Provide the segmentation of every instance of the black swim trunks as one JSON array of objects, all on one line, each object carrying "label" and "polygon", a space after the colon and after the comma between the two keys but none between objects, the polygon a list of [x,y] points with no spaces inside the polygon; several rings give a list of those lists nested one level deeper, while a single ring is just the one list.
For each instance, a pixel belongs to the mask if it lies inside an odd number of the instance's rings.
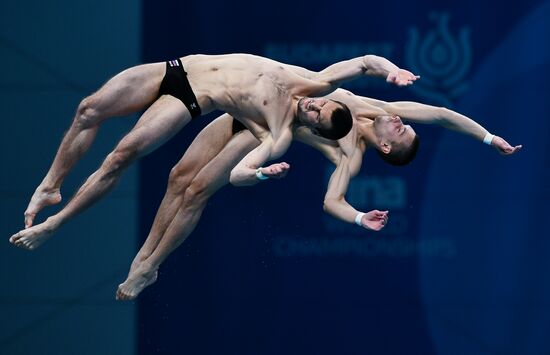
[{"label": "black swim trunks", "polygon": [[182,101],[182,102],[187,108],[191,114],[192,119],[201,115],[201,110],[187,78],[187,74],[184,69],[180,59],[166,61],[166,73],[161,84],[159,91],[159,97],[162,95],[170,95]]},{"label": "black swim trunks", "polygon": [[234,118],[233,117],[232,127],[232,131],[233,135],[234,135],[239,132],[247,129],[240,121]]}]

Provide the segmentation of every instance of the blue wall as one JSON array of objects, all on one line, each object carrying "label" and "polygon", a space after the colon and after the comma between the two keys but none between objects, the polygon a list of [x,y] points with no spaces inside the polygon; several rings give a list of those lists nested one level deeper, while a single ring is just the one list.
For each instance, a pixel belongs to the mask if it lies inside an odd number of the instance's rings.
[{"label": "blue wall", "polygon": [[[292,164],[291,174],[281,181],[270,181],[251,188],[226,188],[212,199],[197,230],[163,266],[157,284],[145,291],[139,302],[139,353],[185,351],[198,354],[417,354],[441,354],[550,353],[550,344],[542,329],[548,329],[548,290],[545,280],[550,249],[542,221],[548,212],[549,190],[544,183],[549,176],[547,146],[549,85],[545,74],[549,68],[548,46],[550,2],[526,1],[507,6],[474,1],[443,5],[431,1],[370,3],[338,2],[295,3],[291,2],[234,4],[221,1],[186,4],[144,1],[144,61],[150,61],[197,53],[249,52],[318,70],[335,61],[369,53],[381,54],[423,76],[412,88],[395,89],[373,80],[356,81],[347,86],[356,93],[386,100],[413,100],[452,108],[477,120],[489,130],[525,148],[516,156],[503,158],[482,143],[436,127],[416,127],[423,140],[420,153],[413,165],[401,169],[385,166],[372,152],[365,155],[363,172],[354,180],[347,198],[360,209],[389,208],[392,216],[388,228],[376,235],[336,221],[322,212],[323,191],[332,168],[317,152],[296,143],[284,159]],[[169,170],[208,118],[193,121],[174,141],[141,162],[142,237],[146,235],[163,192]]]},{"label": "blue wall", "polygon": [[[13,247],[8,241],[9,237],[23,228],[23,213],[35,189],[49,168],[64,133],[68,129],[80,99],[91,93],[117,72],[140,61],[140,3],[129,1],[60,1],[48,2],[32,0],[24,3],[9,0],[0,3],[0,114],[2,125],[0,133],[0,229],[3,238],[0,247],[0,355],[55,354],[133,354],[136,350],[136,305],[121,304],[114,299],[116,288],[126,275],[129,264],[135,252],[137,230],[138,174],[136,167],[129,169],[118,188],[88,211],[64,225],[50,241],[36,251],[30,252]],[[97,167],[118,140],[134,124],[135,119],[127,118],[106,123],[90,150],[67,178],[62,189],[64,201],[68,201],[77,188]],[[35,219],[40,222],[60,209],[56,206],[47,208]]]}]

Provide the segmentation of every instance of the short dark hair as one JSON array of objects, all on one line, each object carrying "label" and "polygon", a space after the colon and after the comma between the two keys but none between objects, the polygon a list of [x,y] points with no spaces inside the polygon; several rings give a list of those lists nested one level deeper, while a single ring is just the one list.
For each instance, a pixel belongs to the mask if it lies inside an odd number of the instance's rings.
[{"label": "short dark hair", "polygon": [[318,128],[316,129],[320,136],[332,140],[337,140],[342,138],[346,136],[350,131],[353,125],[353,119],[351,113],[349,109],[346,105],[339,101],[333,100],[335,102],[341,105],[341,107],[336,109],[332,112],[331,119],[330,119],[332,128],[328,129],[324,129]]},{"label": "short dark hair", "polygon": [[408,148],[402,151],[392,152],[386,154],[378,150],[378,153],[383,160],[388,163],[395,166],[403,166],[409,164],[415,157],[419,148],[420,140],[417,133],[411,144]]}]

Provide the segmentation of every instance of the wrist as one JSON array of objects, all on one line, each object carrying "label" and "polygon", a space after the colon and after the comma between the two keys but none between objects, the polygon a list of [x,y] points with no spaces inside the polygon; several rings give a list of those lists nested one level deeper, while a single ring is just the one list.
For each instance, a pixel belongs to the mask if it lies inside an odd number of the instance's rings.
[{"label": "wrist", "polygon": [[269,179],[269,177],[264,175],[261,170],[263,168],[261,167],[260,167],[256,169],[255,174],[258,180],[265,180]]},{"label": "wrist", "polygon": [[494,137],[495,137],[495,136],[489,133],[487,133],[483,139],[483,143],[488,144],[486,145],[491,145]]},{"label": "wrist", "polygon": [[355,224],[357,224],[357,225],[362,227],[363,226],[362,223],[362,217],[366,214],[361,212],[360,212],[356,215],[355,220]]}]

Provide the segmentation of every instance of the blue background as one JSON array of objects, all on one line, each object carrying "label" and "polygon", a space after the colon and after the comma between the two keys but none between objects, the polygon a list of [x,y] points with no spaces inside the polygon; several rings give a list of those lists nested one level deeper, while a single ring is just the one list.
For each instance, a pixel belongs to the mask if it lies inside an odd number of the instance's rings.
[{"label": "blue background", "polygon": [[[370,53],[381,55],[423,76],[412,88],[392,88],[381,80],[361,79],[345,85],[355,93],[385,100],[411,100],[450,108],[473,118],[493,133],[525,148],[513,157],[503,157],[480,142],[439,127],[414,126],[423,141],[416,160],[404,169],[385,165],[374,152],[366,152],[361,173],[352,181],[347,198],[358,210],[390,209],[390,224],[377,234],[338,221],[323,212],[322,202],[332,167],[319,152],[296,142],[284,158],[292,167],[287,178],[246,188],[225,187],[211,199],[195,232],[161,267],[158,282],[145,290],[136,302],[120,304],[113,295],[150,228],[167,183],[169,173],[194,137],[216,114],[194,120],[179,135],[129,169],[116,189],[92,208],[63,226],[49,242],[32,254],[0,243],[0,354],[301,354],[550,354],[549,232],[546,223],[550,198],[549,140],[550,1],[530,0],[502,3],[482,1],[441,2],[420,0],[412,2],[300,2],[153,1],[61,0],[53,2],[4,0],[0,4],[0,113],[3,125],[0,142],[0,227],[6,239],[22,227],[22,214],[35,187],[46,172],[79,101],[124,68],[146,62],[161,61],[189,54],[249,52],[318,71],[333,62]],[[134,117],[106,122],[92,148],[69,177],[62,191],[66,201],[135,121]],[[58,210],[59,206],[45,209],[37,222]]]},{"label": "blue background", "polygon": [[[405,168],[386,167],[372,152],[365,155],[363,170],[350,188],[349,200],[362,210],[390,208],[390,225],[378,235],[333,220],[322,212],[322,202],[330,166],[318,152],[296,143],[284,159],[292,164],[291,172],[284,180],[267,182],[250,188],[225,188],[212,198],[196,231],[161,267],[159,281],[139,298],[139,352],[143,354],[183,351],[199,354],[519,354],[550,354],[549,289],[546,278],[549,268],[549,233],[543,221],[549,211],[549,174],[547,134],[550,85],[547,78],[549,66],[550,2],[524,1],[506,6],[475,1],[444,5],[431,1],[369,3],[337,2],[228,3],[223,1],[180,3],[168,1],[144,1],[143,60],[158,61],[187,54],[249,52],[318,70],[333,62],[371,52],[382,55],[422,76],[415,88],[392,89],[379,82],[352,83],[348,87],[358,94],[388,100],[412,100],[451,108],[475,119],[490,131],[524,148],[517,156],[501,157],[492,149],[472,139],[437,127],[415,127],[423,142],[416,162]],[[146,235],[166,185],[168,171],[208,119],[197,119],[184,132],[140,163],[141,237]]]}]

